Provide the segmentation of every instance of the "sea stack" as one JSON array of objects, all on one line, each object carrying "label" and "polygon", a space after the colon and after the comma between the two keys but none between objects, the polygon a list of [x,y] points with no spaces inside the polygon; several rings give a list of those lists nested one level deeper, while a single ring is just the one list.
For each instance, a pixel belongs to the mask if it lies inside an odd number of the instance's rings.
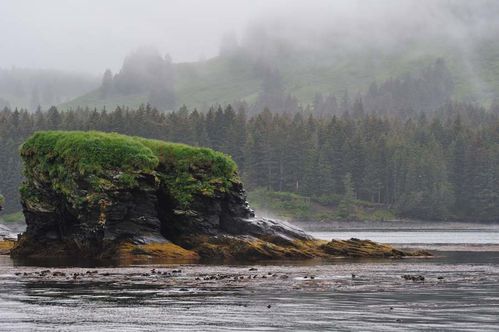
[{"label": "sea stack", "polygon": [[410,254],[368,241],[319,241],[297,228],[286,223],[257,217],[249,206],[235,164],[230,157],[210,149],[122,135],[116,133],[51,131],[34,133],[21,147],[25,178],[21,191],[21,201],[28,229],[20,237],[11,254],[17,257],[83,257],[108,259],[134,257],[153,257],[179,259],[297,259],[338,256],[366,256],[401,257]]}]

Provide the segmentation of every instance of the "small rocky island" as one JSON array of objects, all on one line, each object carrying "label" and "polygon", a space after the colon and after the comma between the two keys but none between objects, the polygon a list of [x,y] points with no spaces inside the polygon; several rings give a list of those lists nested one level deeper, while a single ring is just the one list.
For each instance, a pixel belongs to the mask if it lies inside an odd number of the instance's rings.
[{"label": "small rocky island", "polygon": [[22,204],[27,226],[26,232],[21,235],[11,252],[13,257],[81,257],[102,259],[155,258],[196,260],[201,259],[298,259],[340,257],[401,257],[425,254],[404,252],[388,246],[364,240],[332,241],[328,242],[315,239],[299,229],[286,223],[257,217],[247,203],[245,192],[238,175],[236,164],[228,156],[210,149],[122,135],[114,133],[53,131],[36,133],[21,146],[21,154],[24,164],[25,181],[21,189]]}]

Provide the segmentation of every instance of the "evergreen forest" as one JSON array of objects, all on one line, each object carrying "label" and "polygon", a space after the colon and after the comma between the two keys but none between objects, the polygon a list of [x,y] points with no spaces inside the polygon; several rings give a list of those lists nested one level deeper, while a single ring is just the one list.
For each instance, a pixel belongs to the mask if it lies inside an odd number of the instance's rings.
[{"label": "evergreen forest", "polygon": [[429,112],[396,113],[366,112],[361,96],[341,111],[329,112],[321,106],[319,96],[315,105],[276,112],[266,107],[259,112],[248,110],[244,103],[211,107],[205,113],[184,106],[174,112],[162,112],[146,104],[136,109],[118,106],[115,110],[79,108],[61,112],[55,107],[34,112],[6,107],[0,113],[0,194],[5,197],[4,209],[9,213],[19,211],[19,188],[22,181],[22,166],[19,155],[19,145],[37,130],[95,130],[133,135],[212,148],[230,155],[237,164],[248,191],[272,192],[303,197],[337,208],[342,219],[352,219],[351,208],[358,202],[389,208],[400,218],[429,220],[499,221],[499,106],[485,108],[476,104],[449,102]]}]

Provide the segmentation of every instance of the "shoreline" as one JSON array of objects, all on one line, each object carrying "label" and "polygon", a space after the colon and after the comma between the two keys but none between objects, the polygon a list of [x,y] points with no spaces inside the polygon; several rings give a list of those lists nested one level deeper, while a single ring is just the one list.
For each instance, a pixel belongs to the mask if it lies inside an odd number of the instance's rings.
[{"label": "shoreline", "polygon": [[465,231],[484,230],[495,230],[499,231],[499,223],[472,222],[456,221],[436,221],[410,220],[402,219],[404,220],[380,221],[291,221],[287,220],[286,222],[299,227],[309,232],[319,231],[352,230],[368,230],[372,231],[381,230],[404,231],[425,230],[461,230]]},{"label": "shoreline", "polygon": [[403,244],[392,243],[391,245],[397,249],[406,250],[415,250],[413,249],[427,250],[433,252],[499,252],[499,244],[469,244],[465,243],[461,244],[454,244],[440,243],[431,244],[423,243],[419,244],[415,243]]}]

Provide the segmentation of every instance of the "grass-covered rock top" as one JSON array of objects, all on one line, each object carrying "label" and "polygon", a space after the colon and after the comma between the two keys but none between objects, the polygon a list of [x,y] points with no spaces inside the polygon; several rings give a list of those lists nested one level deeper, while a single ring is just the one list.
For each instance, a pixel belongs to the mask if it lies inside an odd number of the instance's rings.
[{"label": "grass-covered rock top", "polygon": [[233,182],[238,182],[237,167],[233,160],[225,154],[206,148],[193,147],[186,145],[123,135],[115,133],[72,131],[42,131],[34,134],[21,146],[21,155],[25,164],[25,174],[28,180],[50,183],[58,191],[67,195],[73,194],[77,188],[76,179],[85,177],[90,185],[90,191],[99,192],[115,188],[130,188],[138,185],[137,179],[144,174],[156,176],[161,185],[168,190],[169,194],[181,204],[188,204],[194,194],[211,195],[216,191],[226,191]]}]

